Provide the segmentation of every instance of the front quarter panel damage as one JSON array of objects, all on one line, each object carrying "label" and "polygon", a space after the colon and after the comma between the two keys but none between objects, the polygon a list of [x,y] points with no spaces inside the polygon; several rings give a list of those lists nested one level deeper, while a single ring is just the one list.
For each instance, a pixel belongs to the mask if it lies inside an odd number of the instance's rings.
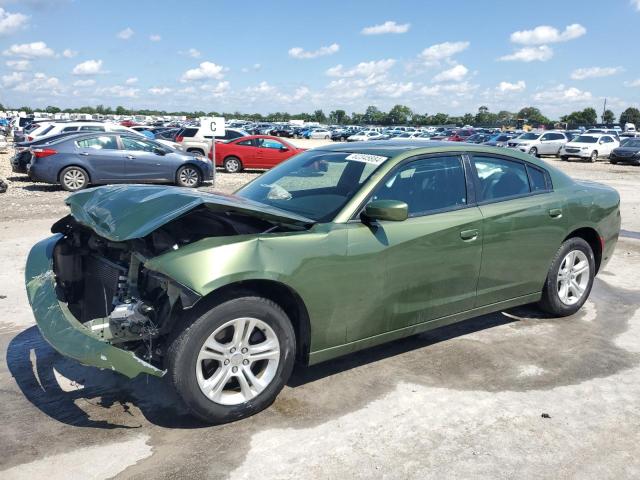
[{"label": "front quarter panel damage", "polygon": [[107,343],[99,338],[74,318],[65,303],[58,301],[55,290],[55,276],[52,269],[52,259],[53,249],[62,236],[58,234],[41,241],[33,247],[28,257],[25,275],[27,293],[37,324],[42,335],[53,348],[63,355],[74,359],[83,364],[116,371],[130,378],[136,377],[140,372],[156,376],[163,376],[165,372],[142,360],[129,351],[123,350]]}]

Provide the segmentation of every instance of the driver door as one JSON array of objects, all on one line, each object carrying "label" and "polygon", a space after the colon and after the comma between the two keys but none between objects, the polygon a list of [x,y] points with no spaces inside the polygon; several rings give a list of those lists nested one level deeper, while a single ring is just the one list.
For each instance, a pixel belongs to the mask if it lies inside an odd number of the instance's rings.
[{"label": "driver door", "polygon": [[159,153],[163,150],[159,145],[144,139],[121,136],[122,150],[122,156],[124,157],[126,177],[128,181],[175,181],[175,168],[165,159],[165,155]]},{"label": "driver door", "polygon": [[371,200],[401,200],[409,205],[409,219],[400,222],[378,221],[368,224],[353,221],[348,232],[348,254],[352,263],[361,266],[362,281],[368,283],[381,276],[383,287],[377,294],[383,297],[384,310],[372,312],[365,316],[352,316],[347,328],[347,341],[354,341],[437,319],[472,309],[475,302],[477,282],[480,270],[482,249],[482,213],[468,198],[466,175],[462,157],[454,155],[423,158],[404,164],[382,181]]},{"label": "driver door", "polygon": [[271,168],[275,166],[291,156],[289,148],[279,141],[274,139],[262,138],[256,139],[258,148],[257,148],[259,163],[261,168]]}]

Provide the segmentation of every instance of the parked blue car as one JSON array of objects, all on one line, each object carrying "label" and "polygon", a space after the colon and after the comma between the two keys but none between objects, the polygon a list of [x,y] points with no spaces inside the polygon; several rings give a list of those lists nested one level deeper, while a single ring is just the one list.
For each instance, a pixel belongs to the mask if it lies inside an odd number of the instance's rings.
[{"label": "parked blue car", "polygon": [[83,189],[92,184],[131,183],[172,183],[184,187],[197,187],[205,180],[213,180],[214,168],[209,160],[174,150],[157,142],[132,135],[100,132],[95,132],[67,137],[32,149],[31,161],[27,168],[27,173],[33,181],[60,184],[66,191],[75,191]]}]

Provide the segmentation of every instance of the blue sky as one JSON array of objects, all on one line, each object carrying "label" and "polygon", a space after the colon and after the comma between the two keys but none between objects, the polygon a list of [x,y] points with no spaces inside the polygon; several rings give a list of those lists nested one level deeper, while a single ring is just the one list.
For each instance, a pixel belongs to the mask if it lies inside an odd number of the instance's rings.
[{"label": "blue sky", "polygon": [[98,104],[157,109],[254,112],[332,110],[362,111],[371,103],[385,110],[398,103],[409,105],[416,112],[460,114],[487,104],[491,111],[515,110],[532,104],[552,118],[590,105],[600,111],[605,97],[616,114],[640,102],[640,55],[635,53],[637,33],[640,29],[640,0],[536,1],[361,1],[180,1],[0,0],[0,104],[73,107]]}]

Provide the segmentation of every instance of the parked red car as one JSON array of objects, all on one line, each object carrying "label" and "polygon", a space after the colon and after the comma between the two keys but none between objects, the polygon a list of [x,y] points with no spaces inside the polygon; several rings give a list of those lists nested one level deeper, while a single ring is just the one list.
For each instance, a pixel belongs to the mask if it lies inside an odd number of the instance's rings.
[{"label": "parked red car", "polygon": [[455,131],[452,135],[447,138],[447,141],[462,142],[463,142],[469,137],[474,134],[474,130],[468,130],[463,129],[461,130]]},{"label": "parked red car", "polygon": [[[271,136],[261,135],[253,135],[238,138],[224,143],[216,143],[215,149],[216,157],[216,166],[224,167],[225,171],[229,173],[236,173],[241,171],[246,168],[268,169],[297,154],[306,150],[296,147],[283,139]],[[211,160],[212,158],[211,150],[208,155]]]}]

